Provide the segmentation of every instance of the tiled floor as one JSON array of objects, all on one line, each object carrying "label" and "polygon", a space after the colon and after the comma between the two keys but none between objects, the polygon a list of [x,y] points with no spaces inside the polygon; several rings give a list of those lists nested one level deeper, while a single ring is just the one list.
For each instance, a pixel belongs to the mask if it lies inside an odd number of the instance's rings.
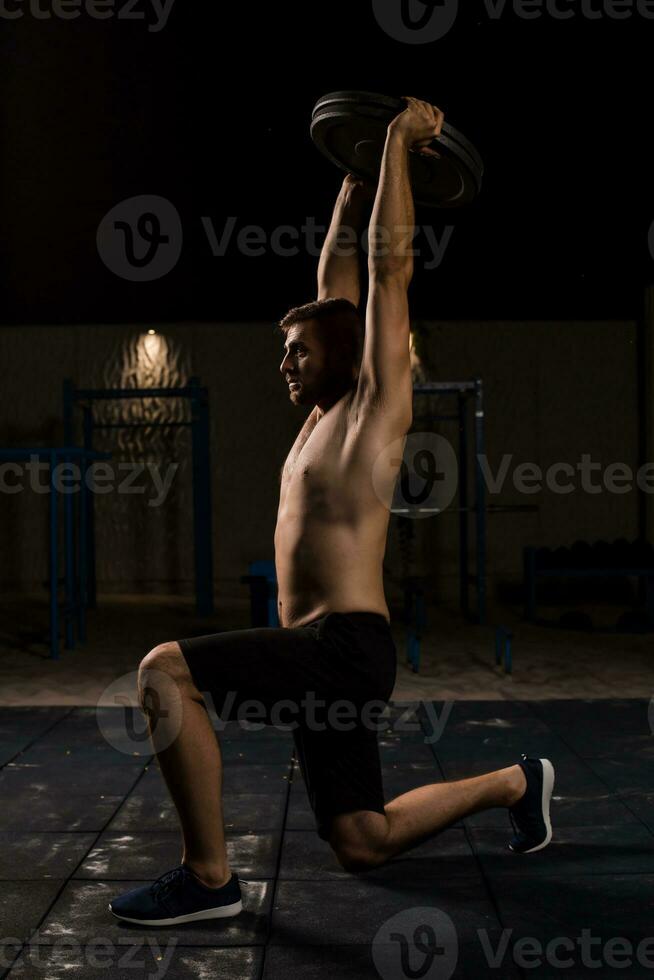
[{"label": "tiled floor", "polygon": [[[243,880],[244,910],[236,919],[164,929],[142,929],[116,921],[106,909],[109,899],[178,865],[181,853],[176,816],[155,759],[119,750],[117,738],[104,739],[93,708],[50,707],[0,708],[0,780],[1,976],[36,978],[224,977],[233,980],[311,980],[352,978],[547,977],[654,977],[654,921],[654,746],[648,700],[457,701],[393,706],[380,741],[387,799],[424,784],[474,775],[514,763],[522,752],[550,756],[557,770],[553,811],[555,838],[545,851],[521,856],[507,850],[511,829],[506,811],[497,809],[472,815],[375,871],[346,875],[316,831],[299,772],[292,762],[292,736],[272,728],[247,733],[237,729],[219,733],[225,762],[224,803],[230,864]],[[120,708],[102,718],[103,731],[118,731],[125,722]]]}]

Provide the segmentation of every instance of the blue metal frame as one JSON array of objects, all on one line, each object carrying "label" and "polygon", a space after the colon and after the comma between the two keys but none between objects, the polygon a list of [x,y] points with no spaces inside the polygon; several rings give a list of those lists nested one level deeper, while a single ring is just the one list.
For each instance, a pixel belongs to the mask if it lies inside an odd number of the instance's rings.
[{"label": "blue metal frame", "polygon": [[[93,417],[92,405],[83,405],[83,435],[85,449],[92,450],[93,431],[104,429],[150,427],[154,428],[191,427],[192,441],[193,521],[196,610],[199,615],[210,615],[214,608],[214,593],[210,447],[210,422],[208,389],[201,386],[199,377],[191,377],[187,387],[173,388],[156,388],[76,389],[70,379],[65,380],[63,387],[65,441],[73,441],[75,403],[102,400],[123,400],[147,397],[189,399],[191,407],[191,420],[187,422],[123,422],[108,424],[96,424]],[[89,608],[96,608],[96,569],[93,496],[88,490],[85,494],[86,525],[85,530],[88,567],[86,586]]]},{"label": "blue metal frame", "polygon": [[[87,451],[83,448],[68,445],[61,447],[0,447],[0,459],[7,461],[17,461],[36,456],[49,464],[49,589],[50,655],[52,659],[59,659],[59,607],[58,596],[59,576],[59,493],[54,478],[55,470],[60,461],[71,463],[76,459],[80,459],[82,487],[86,487],[86,473],[89,461],[112,458],[110,453]],[[83,643],[86,638],[85,607],[86,552],[84,546],[86,530],[83,501],[75,508],[72,492],[64,495],[64,573],[65,597],[62,612],[65,629],[65,647],[70,650],[75,644],[74,626],[77,619],[79,641]],[[78,522],[77,553],[75,546],[75,510]]]},{"label": "blue metal frame", "polygon": [[[414,395],[451,395],[457,398],[457,415],[442,415],[416,416],[434,421],[454,421],[458,422],[459,447],[459,480],[458,493],[459,515],[459,550],[460,606],[464,615],[483,625],[486,620],[486,565],[487,561],[486,490],[481,459],[485,451],[485,418],[482,380],[478,378],[467,382],[437,382],[414,385]],[[468,405],[472,402],[474,406],[474,505],[469,507],[469,472]],[[469,569],[469,522],[468,515],[472,511],[475,516],[475,574],[471,577]],[[471,616],[469,591],[471,583],[476,587],[476,613]]]},{"label": "blue metal frame", "polygon": [[495,635],[495,659],[496,665],[500,665],[502,658],[502,652],[504,655],[504,663],[505,673],[512,674],[512,647],[513,633],[505,627],[501,626],[496,626]]}]

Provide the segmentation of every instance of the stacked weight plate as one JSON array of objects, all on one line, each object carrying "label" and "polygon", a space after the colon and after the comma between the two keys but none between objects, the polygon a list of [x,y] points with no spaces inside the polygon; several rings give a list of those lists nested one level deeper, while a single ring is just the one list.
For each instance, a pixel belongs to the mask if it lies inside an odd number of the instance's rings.
[{"label": "stacked weight plate", "polygon": [[[348,91],[327,94],[318,101],[312,113],[311,137],[323,154],[340,168],[370,182],[377,183],[389,122],[407,107],[404,100],[368,92]],[[482,160],[474,146],[454,127],[445,122],[440,136],[429,145],[440,154],[438,158],[412,153],[410,160],[410,176],[416,203],[436,208],[456,208],[471,203],[480,191],[484,169]]]}]

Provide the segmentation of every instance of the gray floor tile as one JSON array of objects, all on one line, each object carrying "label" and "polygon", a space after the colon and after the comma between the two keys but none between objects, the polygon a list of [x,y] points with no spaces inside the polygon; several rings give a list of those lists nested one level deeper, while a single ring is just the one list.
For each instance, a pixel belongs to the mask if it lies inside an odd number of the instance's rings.
[{"label": "gray floor tile", "polygon": [[[399,980],[408,976],[407,964],[420,976],[450,977],[454,980],[478,980],[486,976],[512,980],[521,976],[511,963],[503,962],[496,969],[489,966],[481,948],[468,944],[453,951],[448,958],[454,961],[452,974],[443,970],[443,952],[439,947],[433,952],[421,944],[419,949],[411,936],[407,935],[404,945],[399,939],[393,944],[378,944],[374,946],[306,946],[295,947],[269,946],[266,952],[263,980],[335,980]],[[494,934],[492,938],[495,943],[499,941]]]},{"label": "gray floor tile", "polygon": [[104,740],[100,741],[76,742],[65,740],[60,743],[41,739],[16,758],[15,763],[22,765],[36,765],[48,768],[59,773],[62,780],[66,778],[66,773],[76,767],[85,767],[88,771],[100,767],[119,766],[130,767],[137,763],[148,764],[152,758],[152,750],[142,745],[129,754],[113,746]]},{"label": "gray floor tile", "polygon": [[[142,881],[88,881],[70,880],[38,932],[31,937],[30,944],[51,945],[62,940],[94,945],[103,939],[122,946],[130,946],[143,937],[152,935],[152,931],[117,920],[107,908],[112,899],[142,885]],[[243,911],[233,919],[191,923],[156,930],[156,936],[161,943],[174,940],[180,945],[199,947],[244,946],[263,945],[267,934],[273,882],[253,879],[241,884],[243,899]]]},{"label": "gray floor tile", "polygon": [[123,797],[118,795],[113,796],[97,793],[90,795],[75,795],[66,793],[62,790],[59,794],[31,792],[5,799],[0,814],[0,831],[43,832],[100,832],[122,804]]},{"label": "gray floor tile", "polygon": [[476,936],[478,929],[499,929],[499,924],[481,879],[461,877],[428,882],[423,880],[410,882],[366,877],[365,881],[352,875],[348,880],[303,882],[280,881],[276,891],[270,944],[288,946],[325,945],[369,945],[388,919],[409,909],[438,908],[456,921],[459,941],[467,941]]},{"label": "gray floor tile", "polygon": [[[583,928],[604,942],[614,937],[622,936],[641,939],[653,935],[652,924],[654,920],[654,876],[650,874],[606,875],[599,874],[571,876],[549,875],[539,876],[537,880],[496,873],[489,882],[502,922],[513,929],[513,940],[527,936],[547,940],[557,937],[581,938]],[[654,941],[651,955],[654,961]]]},{"label": "gray floor tile", "polygon": [[[106,832],[100,837],[74,876],[77,879],[130,879],[144,881],[152,880],[180,864],[182,853],[181,834],[164,832],[114,834]],[[226,839],[228,859],[234,870],[240,874],[266,878],[274,877],[281,840],[279,832],[249,834],[229,834]]]},{"label": "gray floor tile", "polygon": [[649,793],[654,791],[654,762],[631,758],[627,756],[613,758],[589,759],[586,764],[596,776],[606,785],[620,794],[638,792]]},{"label": "gray floor tile", "polygon": [[619,827],[562,827],[555,829],[552,843],[541,851],[523,855],[515,854],[508,849],[508,842],[513,835],[511,828],[506,832],[493,828],[470,828],[471,843],[486,875],[513,875],[527,879],[548,875],[605,875],[654,873],[654,839],[645,826],[630,823]]},{"label": "gray floor tile", "polygon": [[92,846],[96,835],[80,833],[34,833],[1,832],[0,837],[0,879],[4,881],[34,880],[54,878],[65,878],[71,875]]},{"label": "gray floor tile", "polygon": [[9,976],[14,980],[46,980],[85,980],[96,977],[106,980],[126,980],[131,977],[152,980],[186,980],[190,977],[227,977],[231,980],[259,980],[263,955],[263,947],[237,948],[185,948],[174,940],[161,941],[155,933],[144,937],[131,947],[107,941],[84,947],[77,943],[64,944],[53,947],[32,945],[23,950]]},{"label": "gray floor tile", "polygon": [[93,767],[84,764],[72,763],[55,767],[43,764],[24,764],[18,765],[13,763],[0,770],[0,799],[14,799],[23,794],[35,794],[46,800],[64,800],[70,796],[95,794],[110,796],[126,794],[133,787],[143,772],[143,765],[139,763],[125,766]]},{"label": "gray floor tile", "polygon": [[4,882],[0,891],[0,921],[2,925],[2,943],[7,944],[16,940],[27,941],[32,931],[49,909],[64,884],[64,879],[50,879],[37,881],[16,881]]}]

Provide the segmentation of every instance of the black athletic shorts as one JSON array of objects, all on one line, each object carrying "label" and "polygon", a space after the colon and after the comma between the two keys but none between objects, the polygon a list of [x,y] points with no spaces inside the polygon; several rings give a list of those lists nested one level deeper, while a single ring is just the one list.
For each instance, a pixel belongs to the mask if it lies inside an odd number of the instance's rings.
[{"label": "black athletic shorts", "polygon": [[395,682],[397,655],[389,623],[382,614],[366,612],[332,613],[296,628],[258,628],[230,631],[178,641],[194,681],[201,694],[210,693],[216,711],[223,722],[238,720],[257,721],[291,730],[319,836],[328,840],[332,816],[364,809],[384,813],[384,800],[377,734],[384,728],[383,711],[391,696]]}]

